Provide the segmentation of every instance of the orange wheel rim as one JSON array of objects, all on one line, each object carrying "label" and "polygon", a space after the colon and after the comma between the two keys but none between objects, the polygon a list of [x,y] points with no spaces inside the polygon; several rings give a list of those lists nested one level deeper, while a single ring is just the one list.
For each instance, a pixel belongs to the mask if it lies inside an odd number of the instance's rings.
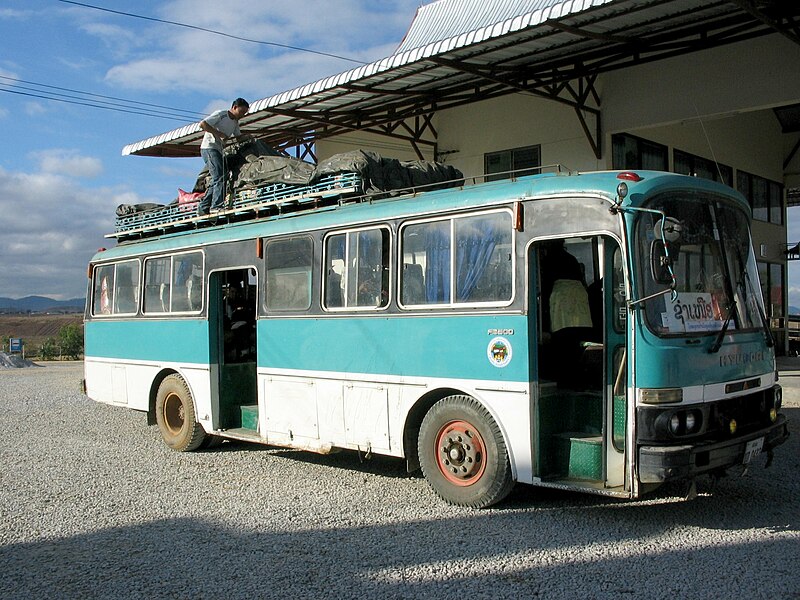
[{"label": "orange wheel rim", "polygon": [[481,435],[469,422],[461,420],[447,422],[439,431],[436,437],[436,462],[441,473],[452,484],[463,487],[471,485],[480,480],[486,469],[485,444]]}]

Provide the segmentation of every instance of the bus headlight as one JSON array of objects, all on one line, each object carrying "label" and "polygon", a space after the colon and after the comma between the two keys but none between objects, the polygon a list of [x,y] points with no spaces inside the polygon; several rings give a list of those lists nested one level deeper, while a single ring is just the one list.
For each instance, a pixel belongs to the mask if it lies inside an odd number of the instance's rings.
[{"label": "bus headlight", "polygon": [[673,414],[669,421],[669,425],[670,431],[673,435],[677,435],[681,427],[681,420],[678,414]]},{"label": "bus headlight", "polygon": [[697,428],[699,428],[699,420],[695,411],[690,411],[686,413],[686,432],[691,433],[695,432]]}]

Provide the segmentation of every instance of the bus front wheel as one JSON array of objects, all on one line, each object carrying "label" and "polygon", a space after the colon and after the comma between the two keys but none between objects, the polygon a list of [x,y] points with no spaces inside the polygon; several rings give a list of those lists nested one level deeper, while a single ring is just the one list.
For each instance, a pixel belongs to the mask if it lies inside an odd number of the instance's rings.
[{"label": "bus front wheel", "polygon": [[200,447],[206,436],[202,426],[197,422],[195,410],[190,390],[183,378],[175,374],[166,377],[159,386],[156,398],[156,421],[163,440],[171,448],[177,451],[193,451]]},{"label": "bus front wheel", "polygon": [[476,400],[468,396],[458,395],[446,397],[436,403],[425,416],[421,425],[418,443],[418,453],[423,473],[430,486],[442,499],[454,505],[481,508],[497,503],[507,496],[514,484],[506,447],[500,428],[487,410]]}]

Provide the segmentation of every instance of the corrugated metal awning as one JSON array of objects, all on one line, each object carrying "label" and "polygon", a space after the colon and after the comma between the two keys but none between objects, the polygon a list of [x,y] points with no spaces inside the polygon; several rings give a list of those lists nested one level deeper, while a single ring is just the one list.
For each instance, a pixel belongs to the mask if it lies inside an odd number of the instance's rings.
[{"label": "corrugated metal awning", "polygon": [[[251,111],[241,122],[242,131],[250,131],[276,148],[299,146],[350,131],[365,131],[402,139],[417,140],[426,127],[424,120],[437,111],[519,91],[555,98],[580,95],[564,84],[612,70],[780,31],[795,42],[800,43],[795,17],[800,15],[798,3],[738,0],[699,3],[694,0],[441,0],[421,7],[405,37],[393,56],[251,103]],[[202,132],[195,123],[125,146],[123,154],[158,156],[198,156]],[[565,98],[566,102],[581,102],[586,98]],[[416,119],[419,123],[410,127],[406,121]]]}]

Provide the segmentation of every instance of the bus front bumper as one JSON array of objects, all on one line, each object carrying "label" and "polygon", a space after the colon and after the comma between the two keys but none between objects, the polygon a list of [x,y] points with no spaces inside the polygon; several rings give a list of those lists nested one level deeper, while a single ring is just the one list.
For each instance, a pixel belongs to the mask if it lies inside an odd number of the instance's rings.
[{"label": "bus front bumper", "polygon": [[690,477],[712,471],[727,468],[744,463],[748,442],[763,439],[762,451],[769,451],[784,442],[789,434],[785,415],[779,414],[775,423],[763,429],[729,440],[708,444],[672,446],[639,446],[638,467],[640,483],[658,483]]}]

